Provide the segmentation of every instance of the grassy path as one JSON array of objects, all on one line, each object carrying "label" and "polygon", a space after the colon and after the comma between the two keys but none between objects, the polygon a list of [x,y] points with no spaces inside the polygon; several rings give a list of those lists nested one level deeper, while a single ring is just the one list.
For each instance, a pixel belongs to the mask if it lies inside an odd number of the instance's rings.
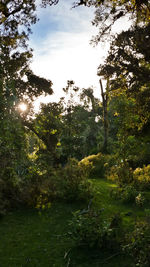
[{"label": "grassy path", "polygon": [[139,207],[134,204],[124,204],[120,202],[122,201],[115,200],[110,197],[110,191],[116,187],[116,183],[115,185],[113,182],[102,179],[96,179],[92,181],[96,190],[96,194],[95,198],[94,203],[97,207],[100,207],[104,209],[104,213],[106,216],[110,216],[116,213],[120,213],[123,216],[124,222],[128,226],[130,227],[132,223],[133,225],[138,217],[139,219],[143,217],[144,215],[144,208],[146,207]]}]

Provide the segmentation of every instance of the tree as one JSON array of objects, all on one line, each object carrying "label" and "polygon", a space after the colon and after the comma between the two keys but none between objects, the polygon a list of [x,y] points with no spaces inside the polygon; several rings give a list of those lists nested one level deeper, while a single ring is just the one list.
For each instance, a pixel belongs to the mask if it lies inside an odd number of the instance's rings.
[{"label": "tree", "polygon": [[109,108],[111,104],[111,109],[115,117],[112,123],[116,124],[118,143],[118,149],[120,149],[120,154],[124,161],[127,159],[131,161],[138,161],[138,164],[146,163],[148,158],[147,148],[149,147],[149,132],[148,130],[150,122],[150,88],[150,79],[149,48],[150,26],[149,23],[146,27],[142,25],[133,27],[129,30],[120,34],[115,38],[111,45],[109,53],[104,65],[100,65],[99,70],[99,74],[105,78],[109,77],[110,81],[110,86],[109,95],[111,98]]},{"label": "tree", "polygon": [[150,52],[149,46],[150,40],[150,23],[145,27],[137,26],[129,30],[118,35],[116,39],[112,43],[109,54],[103,66],[101,64],[99,67],[99,73],[106,78],[110,76],[111,92],[114,93],[122,91],[126,91],[127,95],[135,98],[137,106],[137,111],[143,119],[143,123],[149,120],[149,96],[150,92],[149,88],[150,82],[150,64],[149,66]]},{"label": "tree", "polygon": [[99,32],[95,38],[93,38],[93,42],[98,43],[103,37],[107,37],[106,36],[110,38],[110,32],[112,35],[112,27],[115,23],[117,21],[121,18],[123,18],[127,16],[131,19],[133,23],[137,24],[141,22],[145,24],[149,23],[150,19],[150,1],[148,0],[130,0],[132,1],[124,0],[86,0],[84,1],[80,0],[76,2],[76,6],[84,5],[89,6],[96,6],[95,17],[92,23],[96,26],[99,27]]},{"label": "tree", "polygon": [[61,103],[57,103],[53,102],[55,103],[42,104],[40,112],[35,115],[37,116],[29,121],[27,120],[23,120],[23,125],[25,126],[31,131],[35,134],[42,143],[43,144],[41,149],[39,145],[39,149],[37,153],[39,158],[41,154],[46,155],[47,153],[49,160],[49,165],[54,165],[52,164],[57,162],[58,157],[56,149],[58,145],[59,147],[60,136],[62,132],[62,125],[61,116],[63,109]]},{"label": "tree", "polygon": [[[0,94],[1,108],[5,111],[7,108],[11,113],[11,109],[18,105],[19,102],[25,99],[31,104],[34,98],[44,93],[49,94],[53,94],[52,87],[52,82],[43,78],[36,76],[32,72],[29,68],[29,64],[32,57],[32,49],[29,49],[27,43],[29,34],[31,31],[31,25],[37,21],[36,12],[36,5],[34,0],[23,0],[19,1],[15,0],[5,0],[0,2]],[[46,7],[46,4],[54,4],[58,1],[50,1],[42,0],[42,6]]]},{"label": "tree", "polygon": [[[0,11],[1,17],[0,24],[3,25],[3,29],[7,35],[8,37],[17,36],[15,35],[20,36],[18,26],[21,25],[25,26],[28,34],[31,30],[31,24],[32,24],[36,23],[37,19],[36,13],[35,12],[37,7],[36,5],[36,1],[34,0],[19,0],[21,1],[13,0],[2,0],[0,4]],[[48,5],[52,6],[51,5],[59,3],[58,2],[58,0],[41,0],[41,7],[45,7]],[[22,31],[21,32],[25,34],[25,33],[26,32]]]},{"label": "tree", "polygon": [[64,113],[62,116],[63,125],[63,129],[61,139],[62,157],[65,161],[69,157],[74,157],[79,160],[88,155],[92,153],[98,152],[97,143],[97,139],[98,133],[100,129],[99,116],[102,115],[102,111],[99,105],[99,100],[94,97],[93,88],[81,89],[75,86],[74,82],[69,81],[67,87],[63,90],[67,93],[66,100],[62,98],[62,102],[65,108]]},{"label": "tree", "polygon": [[100,84],[101,94],[102,99],[103,113],[103,117],[104,133],[104,141],[102,149],[103,152],[106,153],[108,152],[108,103],[109,87],[109,79],[107,79],[106,91],[104,93],[103,85],[101,79],[99,80]]},{"label": "tree", "polygon": [[[21,114],[18,108],[19,102],[25,100],[28,104],[28,112],[34,98],[44,93],[48,94],[52,94],[52,81],[44,79],[33,74],[29,67],[29,64],[32,57],[32,50],[28,46],[28,39],[31,32],[31,25],[37,21],[35,0],[1,0],[0,3],[0,114],[1,118],[0,125],[0,159],[2,171],[0,177],[1,188],[0,193],[0,203],[2,197],[2,204],[5,199],[10,200],[13,198],[12,194],[21,183],[21,181],[26,177],[24,171],[28,172],[29,163],[27,138],[26,129],[22,122],[27,119],[27,113]],[[43,0],[41,4],[45,7],[46,4],[53,4],[58,1],[49,1]],[[22,175],[24,172],[24,178]]]},{"label": "tree", "polygon": [[[15,0],[5,0],[0,2],[0,61],[1,65],[0,70],[0,75],[1,83],[5,87],[7,87],[7,83],[11,84],[17,90],[19,95],[23,95],[25,91],[30,92],[32,86],[36,89],[35,96],[39,95],[39,91],[38,93],[40,83],[44,83],[43,89],[46,89],[47,92],[49,88],[45,88],[46,84],[46,80],[40,80],[37,76],[33,76],[33,75],[29,69],[29,63],[32,56],[32,49],[29,49],[27,43],[28,37],[31,32],[31,25],[37,21],[35,0],[23,0],[19,1]],[[42,6],[46,6],[46,4],[54,4],[58,1],[42,0]],[[22,78],[25,74],[27,77],[29,82],[25,83]],[[15,80],[15,85],[13,84]]]}]

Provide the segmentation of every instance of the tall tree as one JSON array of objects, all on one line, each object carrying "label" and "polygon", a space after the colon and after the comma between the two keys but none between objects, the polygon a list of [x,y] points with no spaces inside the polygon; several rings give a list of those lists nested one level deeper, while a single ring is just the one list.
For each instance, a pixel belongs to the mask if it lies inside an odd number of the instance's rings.
[{"label": "tall tree", "polygon": [[97,120],[102,113],[102,111],[99,105],[99,100],[94,97],[93,88],[81,89],[76,86],[73,81],[69,81],[63,91],[67,93],[66,97],[62,99],[62,103],[64,106],[64,111],[62,115],[62,134],[60,139],[62,152],[62,157],[61,157],[64,161],[69,157],[74,157],[80,160],[82,158],[92,153],[96,153],[98,151],[97,146],[97,138],[100,127],[100,123]]},{"label": "tall tree", "polygon": [[141,120],[143,117],[143,124],[145,120],[149,120],[149,96],[150,92],[149,88],[150,82],[150,67],[149,63],[150,55],[150,23],[144,27],[137,26],[129,30],[118,35],[116,39],[112,43],[109,54],[106,60],[104,65],[99,67],[100,74],[107,78],[109,75],[111,82],[111,91],[116,93],[122,90],[126,91],[127,95],[135,98],[138,106],[137,112],[141,115]]},{"label": "tall tree", "polygon": [[102,149],[104,153],[107,153],[108,151],[108,147],[107,149],[108,143],[108,105],[109,89],[109,80],[107,77],[107,83],[105,93],[104,90],[101,78],[99,81],[100,83],[101,95],[102,99],[103,113],[103,117],[104,133],[104,140],[103,147]]},{"label": "tall tree", "polygon": [[[150,22],[150,0],[130,0],[132,1],[124,0],[79,0],[74,2],[74,7],[83,6],[89,6],[87,7],[93,6],[96,8],[95,12],[95,16],[92,22],[92,24],[99,28],[99,31],[97,35],[92,38],[92,44],[96,44],[101,41],[106,39],[111,40],[111,38],[114,34],[112,30],[113,26],[118,20],[122,18],[126,18],[131,21],[131,25],[136,25],[142,23],[146,25],[146,24]],[[124,23],[124,21],[121,22]]]},{"label": "tall tree", "polygon": [[[12,199],[9,193],[14,186],[18,184],[22,177],[21,176],[22,170],[28,161],[27,153],[26,130],[21,121],[26,118],[25,114],[20,117],[20,112],[17,108],[19,102],[25,98],[26,102],[31,103],[35,97],[39,96],[44,92],[52,95],[52,81],[44,79],[37,76],[32,73],[29,68],[30,59],[32,58],[32,49],[29,48],[27,43],[31,29],[31,25],[37,21],[35,0],[1,0],[0,3],[0,115],[1,119],[0,124],[0,165],[2,170],[0,175],[1,185],[1,190],[5,189],[5,193],[8,192],[8,198]],[[48,4],[52,4],[57,1],[42,1],[42,5]],[[2,191],[0,193],[1,196]]]},{"label": "tall tree", "polygon": [[114,123],[116,123],[118,140],[120,144],[119,148],[125,161],[127,157],[132,159],[136,157],[140,158],[140,162],[146,163],[148,157],[149,137],[150,113],[150,66],[149,62],[150,56],[149,52],[150,34],[150,24],[146,25],[141,24],[133,27],[129,30],[120,34],[115,38],[111,45],[109,53],[104,65],[100,65],[99,70],[99,74],[103,76],[105,79],[110,78],[110,86],[109,95],[114,99],[111,103],[111,111],[113,103],[113,108],[117,107],[116,112],[114,111],[115,116]]}]

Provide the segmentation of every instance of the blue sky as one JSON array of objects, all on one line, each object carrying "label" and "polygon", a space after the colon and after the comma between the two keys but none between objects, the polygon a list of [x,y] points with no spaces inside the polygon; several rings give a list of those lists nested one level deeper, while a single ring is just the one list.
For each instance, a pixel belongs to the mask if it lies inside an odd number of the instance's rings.
[{"label": "blue sky", "polygon": [[66,84],[67,80],[74,80],[79,87],[86,88],[93,86],[96,97],[100,97],[99,80],[97,76],[97,68],[104,60],[106,56],[106,52],[109,48],[109,44],[101,45],[101,44],[94,48],[89,44],[92,36],[96,34],[97,30],[91,23],[91,22],[94,17],[94,8],[88,8],[84,7],[72,8],[72,0],[60,0],[56,6],[48,7],[45,9],[38,8],[38,12],[39,22],[32,27],[33,34],[30,37],[30,45],[34,50],[31,67],[35,74],[39,75],[48,79],[52,80],[55,94],[49,98],[54,101],[63,95],[62,89]]},{"label": "blue sky", "polygon": [[72,9],[72,1],[68,0],[60,0],[60,4],[44,9],[39,8],[38,12],[39,22],[31,28],[33,33],[30,37],[30,45],[34,50],[31,67],[36,74],[49,79],[52,80],[55,94],[52,98],[55,100],[62,95],[62,89],[66,84],[67,80],[74,80],[77,86],[87,88],[93,85],[95,88],[95,95],[99,91],[98,86],[97,68],[104,57],[104,53],[100,46],[93,48],[89,43],[92,36],[96,33],[96,29],[92,26],[91,21],[94,16],[94,9],[92,8],[81,7]]}]

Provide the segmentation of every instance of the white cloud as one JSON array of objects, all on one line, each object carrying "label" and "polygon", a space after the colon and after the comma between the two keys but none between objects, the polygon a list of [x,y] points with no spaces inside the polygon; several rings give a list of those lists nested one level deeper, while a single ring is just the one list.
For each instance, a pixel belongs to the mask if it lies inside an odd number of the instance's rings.
[{"label": "white cloud", "polygon": [[[38,9],[38,15],[40,20],[33,28],[33,36],[30,41],[30,45],[34,50],[34,55],[31,67],[36,74],[46,78],[52,80],[55,94],[53,96],[49,96],[47,99],[41,98],[43,102],[48,101],[55,101],[59,99],[59,97],[63,95],[62,88],[66,86],[67,80],[74,80],[77,86],[84,88],[91,86],[95,86],[95,96],[100,97],[99,80],[97,76],[97,67],[103,62],[109,48],[109,44],[103,44],[93,48],[89,43],[92,36],[96,34],[97,30],[90,24],[94,16],[94,8],[87,8],[83,7],[71,9],[72,5],[71,0],[61,0],[58,5],[43,9]],[[114,33],[115,32],[121,31],[123,25],[125,31],[130,25],[127,19],[123,21],[122,20],[118,21],[113,28]]]},{"label": "white cloud", "polygon": [[[79,8],[71,9],[71,0],[61,0],[58,5],[45,9],[39,9],[38,15],[40,19],[39,23],[33,28],[33,37],[30,41],[31,46],[34,50],[34,55],[31,67],[35,74],[46,78],[52,80],[53,83],[54,95],[35,101],[36,109],[38,111],[39,102],[57,101],[63,94],[62,88],[66,86],[68,80],[74,80],[77,86],[83,88],[87,88],[93,86],[95,89],[94,93],[96,97],[100,98],[99,78],[97,75],[97,67],[103,63],[109,49],[109,44],[100,43],[97,47],[93,48],[89,43],[93,35],[97,35],[97,30],[92,26],[91,22],[94,16],[94,9],[82,7]],[[131,25],[127,18],[123,20],[120,19],[113,27],[113,32],[117,33],[122,30],[127,30]],[[42,33],[43,30],[42,38],[38,38],[36,37]]]},{"label": "white cloud", "polygon": [[40,11],[40,18],[46,20],[50,28],[52,23],[54,27],[56,22],[58,31],[53,31],[49,28],[45,38],[38,43],[32,38],[31,45],[34,49],[34,57],[31,66],[35,74],[39,75],[52,80],[55,96],[49,98],[57,98],[62,95],[62,89],[66,84],[67,80],[74,80],[77,86],[86,88],[93,85],[95,88],[95,95],[99,97],[99,87],[97,73],[97,67],[102,61],[108,47],[101,48],[100,46],[93,48],[89,43],[92,36],[95,32],[95,28],[90,24],[93,17],[93,10],[84,8],[78,8],[70,10],[70,6],[66,0],[66,2],[62,1],[62,4],[49,9]]},{"label": "white cloud", "polygon": [[[88,43],[88,39],[86,35],[80,34],[73,35],[69,33],[68,34],[64,33],[58,34],[53,37],[53,42],[51,42],[51,38],[45,42],[45,46],[43,44],[43,48],[46,46],[44,54],[42,50],[36,55],[32,64],[32,68],[36,74],[52,80],[55,94],[56,98],[62,96],[62,88],[66,86],[67,80],[74,80],[76,83],[76,85],[81,87],[86,88],[93,85],[95,88],[95,95],[100,97],[99,85],[98,80],[97,72],[97,68],[104,55],[104,51],[101,55],[98,48],[92,48]],[[56,46],[54,45],[56,41]]]}]

